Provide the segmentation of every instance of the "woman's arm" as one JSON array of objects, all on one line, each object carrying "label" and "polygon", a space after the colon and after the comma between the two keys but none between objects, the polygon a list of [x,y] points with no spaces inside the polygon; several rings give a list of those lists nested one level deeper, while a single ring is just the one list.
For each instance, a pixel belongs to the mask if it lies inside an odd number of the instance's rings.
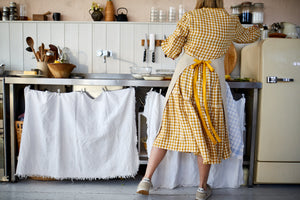
[{"label": "woman's arm", "polygon": [[236,30],[235,37],[233,41],[237,43],[250,43],[254,42],[259,39],[260,35],[260,29],[258,27],[254,26],[247,28],[243,27],[239,21],[238,17],[237,19],[236,17],[237,22],[236,23]]},{"label": "woman's arm", "polygon": [[172,35],[169,36],[162,44],[162,48],[165,54],[166,55],[170,58],[174,59],[178,57],[181,54],[182,50],[183,47],[186,41],[186,38],[189,32],[188,28],[189,22],[189,18],[187,14],[187,12],[178,23],[175,30]]}]

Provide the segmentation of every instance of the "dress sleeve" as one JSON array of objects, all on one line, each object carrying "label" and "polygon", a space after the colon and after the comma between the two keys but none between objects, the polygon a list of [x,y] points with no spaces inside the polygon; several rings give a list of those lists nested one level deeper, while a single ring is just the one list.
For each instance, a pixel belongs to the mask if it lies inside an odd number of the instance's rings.
[{"label": "dress sleeve", "polygon": [[166,40],[162,42],[162,49],[167,56],[173,59],[177,58],[179,56],[186,41],[186,38],[189,32],[189,18],[187,14],[188,13],[186,13],[177,24],[176,29],[173,33],[173,34],[169,36]]},{"label": "dress sleeve", "polygon": [[248,28],[243,27],[239,21],[238,17],[237,19],[236,17],[236,28],[235,37],[233,41],[237,43],[250,43],[254,42],[259,39],[260,35],[260,31],[259,28],[252,26]]}]

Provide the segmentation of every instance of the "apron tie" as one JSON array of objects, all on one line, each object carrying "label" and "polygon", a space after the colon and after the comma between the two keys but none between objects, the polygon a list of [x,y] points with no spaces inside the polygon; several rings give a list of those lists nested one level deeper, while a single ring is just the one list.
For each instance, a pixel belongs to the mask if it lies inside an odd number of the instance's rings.
[{"label": "apron tie", "polygon": [[[211,141],[215,144],[218,142],[221,142],[221,140],[212,125],[212,124],[208,111],[207,101],[206,96],[206,68],[208,68],[212,73],[214,70],[214,68],[210,65],[211,61],[201,61],[197,59],[193,59],[195,63],[190,66],[192,67],[190,68],[195,69],[193,79],[193,90],[194,96],[196,103],[197,108],[200,115],[200,118],[201,120],[206,133],[209,137]],[[201,65],[202,63],[203,71],[203,83],[202,87],[203,95],[203,99],[205,108],[205,112],[207,117],[208,123],[211,130],[212,131],[209,130],[207,126],[203,115],[201,111],[200,102],[199,96],[198,95],[196,86],[199,69],[199,68]]]}]

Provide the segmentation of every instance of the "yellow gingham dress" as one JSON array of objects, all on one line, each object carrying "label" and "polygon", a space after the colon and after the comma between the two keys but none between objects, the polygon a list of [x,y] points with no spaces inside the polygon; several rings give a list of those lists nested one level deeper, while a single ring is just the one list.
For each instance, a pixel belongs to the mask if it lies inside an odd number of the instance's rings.
[{"label": "yellow gingham dress", "polygon": [[169,88],[171,94],[167,96],[167,102],[163,113],[163,117],[159,133],[154,142],[153,146],[160,148],[176,151],[185,152],[191,152],[197,155],[201,155],[205,164],[215,164],[230,157],[230,150],[222,99],[221,87],[220,83],[219,76],[209,64],[210,60],[218,59],[224,55],[229,47],[232,41],[243,43],[252,42],[259,38],[259,30],[254,27],[246,29],[240,24],[238,18],[228,14],[225,9],[202,8],[186,13],[178,23],[175,32],[162,43],[162,48],[167,56],[171,58],[175,58],[179,56],[183,47],[186,54],[195,58],[196,64],[188,66],[178,66],[184,67],[178,78],[175,77],[175,82],[173,87]]}]

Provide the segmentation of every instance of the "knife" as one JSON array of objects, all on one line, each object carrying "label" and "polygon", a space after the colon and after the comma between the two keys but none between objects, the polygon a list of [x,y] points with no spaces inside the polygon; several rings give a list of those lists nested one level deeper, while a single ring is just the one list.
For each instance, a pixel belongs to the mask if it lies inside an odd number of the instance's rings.
[{"label": "knife", "polygon": [[155,34],[149,34],[149,40],[150,40],[149,44],[150,42],[149,47],[149,51],[152,51],[152,61],[154,64],[155,60]]},{"label": "knife", "polygon": [[[164,35],[164,42],[167,38],[166,35]],[[165,56],[164,54],[165,58],[167,57],[166,53]]]},{"label": "knife", "polygon": [[143,62],[146,62],[146,56],[148,47],[148,43],[147,34],[145,34],[145,38],[144,47],[144,51]]}]

